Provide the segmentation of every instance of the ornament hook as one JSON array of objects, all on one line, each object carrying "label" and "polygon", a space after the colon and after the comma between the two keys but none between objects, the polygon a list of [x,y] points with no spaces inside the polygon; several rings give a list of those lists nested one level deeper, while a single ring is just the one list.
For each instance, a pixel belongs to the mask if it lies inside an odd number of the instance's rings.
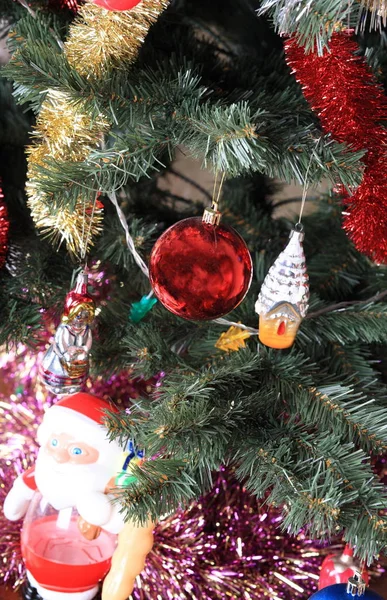
[{"label": "ornament hook", "polygon": [[[313,158],[313,154],[312,152],[306,172],[303,186],[303,190],[300,209],[299,217],[298,221],[295,226],[296,231],[303,232],[303,228],[301,223],[304,210],[308,191],[309,187],[308,180],[309,173],[311,166]],[[296,229],[298,227],[302,228],[300,229]]]},{"label": "ornament hook", "polygon": [[219,210],[219,205],[220,197],[225,177],[225,173],[223,171],[221,179],[217,190],[218,170],[215,174],[214,187],[211,208],[207,207],[204,211],[203,218],[203,222],[210,225],[217,226],[220,224],[222,214]]},{"label": "ornament hook", "polygon": [[360,572],[356,571],[353,576],[348,580],[347,589],[347,594],[353,597],[360,597],[364,595],[366,590],[366,585],[364,581]]},{"label": "ornament hook", "polygon": [[211,207],[209,207],[205,208],[202,219],[204,223],[215,226],[218,226],[220,223],[222,214],[221,213],[218,209],[218,203],[214,201],[213,200]]}]

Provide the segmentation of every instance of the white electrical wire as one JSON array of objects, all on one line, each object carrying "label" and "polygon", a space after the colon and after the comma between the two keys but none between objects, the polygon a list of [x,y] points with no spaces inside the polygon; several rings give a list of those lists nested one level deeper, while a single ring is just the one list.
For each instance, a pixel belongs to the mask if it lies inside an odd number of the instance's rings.
[{"label": "white electrical wire", "polygon": [[221,325],[232,326],[234,326],[246,331],[252,335],[258,335],[259,331],[256,329],[245,325],[238,322],[233,322],[226,319],[220,318],[214,320],[214,323],[215,322]]},{"label": "white electrical wire", "polygon": [[[31,16],[35,19],[37,18],[36,12],[31,8],[26,0],[17,0],[21,6],[22,6],[28,11]],[[55,32],[52,28],[49,28],[49,30],[53,36],[57,43],[60,49],[63,51],[65,47],[63,42],[58,38]]]},{"label": "white electrical wire", "polygon": [[125,232],[126,241],[128,248],[132,255],[136,263],[139,267],[145,276],[149,279],[149,270],[146,264],[140,255],[137,251],[135,246],[134,241],[129,231],[127,221],[123,212],[118,203],[117,198],[115,192],[107,194],[110,200],[116,209],[120,222]]}]

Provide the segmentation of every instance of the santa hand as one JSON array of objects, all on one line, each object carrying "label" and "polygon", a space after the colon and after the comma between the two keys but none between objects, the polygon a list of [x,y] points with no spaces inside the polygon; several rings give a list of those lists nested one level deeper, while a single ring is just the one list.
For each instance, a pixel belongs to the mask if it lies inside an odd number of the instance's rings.
[{"label": "santa hand", "polygon": [[93,525],[102,526],[109,521],[111,516],[113,507],[107,496],[101,492],[91,492],[87,494],[83,494],[81,498],[76,502],[76,507],[80,515],[84,520]]},{"label": "santa hand", "polygon": [[3,511],[6,518],[11,521],[16,521],[24,517],[26,513],[34,492],[24,482],[21,475],[15,481],[10,491],[6,497],[3,506]]}]

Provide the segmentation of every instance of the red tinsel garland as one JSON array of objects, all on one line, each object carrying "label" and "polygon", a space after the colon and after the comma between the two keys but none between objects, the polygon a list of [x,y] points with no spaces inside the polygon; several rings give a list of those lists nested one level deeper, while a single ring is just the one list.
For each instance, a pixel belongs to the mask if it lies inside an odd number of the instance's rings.
[{"label": "red tinsel garland", "polygon": [[3,267],[6,261],[6,257],[8,250],[8,244],[9,224],[8,212],[2,192],[0,187],[0,269]]},{"label": "red tinsel garland", "polygon": [[302,86],[304,95],[312,107],[317,113],[324,131],[332,134],[333,138],[349,145],[355,150],[367,149],[363,160],[365,168],[361,184],[351,196],[347,196],[345,200],[348,210],[345,215],[344,227],[359,251],[366,254],[375,261],[381,263],[387,263],[387,131],[380,123],[387,118],[387,98],[363,58],[354,54],[358,51],[358,44],[352,40],[349,31],[333,34],[329,47],[329,51],[325,50],[322,56],[307,54],[294,38],[289,40],[285,45],[287,62]]}]

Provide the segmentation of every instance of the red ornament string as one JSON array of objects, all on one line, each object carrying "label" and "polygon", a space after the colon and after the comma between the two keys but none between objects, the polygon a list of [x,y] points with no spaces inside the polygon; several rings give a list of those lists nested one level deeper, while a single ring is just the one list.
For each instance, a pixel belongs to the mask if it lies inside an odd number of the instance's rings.
[{"label": "red ornament string", "polygon": [[367,153],[362,160],[365,166],[362,182],[352,195],[344,194],[347,209],[344,220],[344,227],[358,250],[379,263],[387,263],[387,130],[381,124],[387,117],[387,98],[363,58],[355,54],[358,50],[358,46],[348,31],[332,35],[329,51],[325,50],[322,56],[314,54],[305,54],[304,48],[293,38],[286,43],[286,59],[302,88],[305,97],[319,117],[323,129],[339,142],[348,144],[354,150],[366,149]]},{"label": "red ornament string", "polygon": [[0,269],[3,267],[6,261],[6,257],[8,250],[8,246],[9,224],[8,212],[7,208],[1,188],[0,189]]}]

